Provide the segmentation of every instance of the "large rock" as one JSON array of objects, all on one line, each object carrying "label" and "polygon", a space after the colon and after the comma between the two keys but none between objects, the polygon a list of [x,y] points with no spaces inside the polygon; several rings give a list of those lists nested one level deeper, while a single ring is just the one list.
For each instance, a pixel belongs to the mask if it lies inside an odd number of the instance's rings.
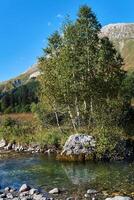
[{"label": "large rock", "polygon": [[133,200],[129,197],[123,196],[116,196],[111,198],[107,198],[104,200]]},{"label": "large rock", "polygon": [[6,142],[3,138],[0,142],[0,148],[4,148],[6,146]]},{"label": "large rock", "polygon": [[71,135],[66,142],[63,148],[63,150],[61,154],[62,155],[67,155],[65,156],[74,155],[78,155],[83,154],[88,155],[92,153],[94,151],[95,147],[95,143],[96,143],[93,137],[85,134],[74,134],[76,135]]}]

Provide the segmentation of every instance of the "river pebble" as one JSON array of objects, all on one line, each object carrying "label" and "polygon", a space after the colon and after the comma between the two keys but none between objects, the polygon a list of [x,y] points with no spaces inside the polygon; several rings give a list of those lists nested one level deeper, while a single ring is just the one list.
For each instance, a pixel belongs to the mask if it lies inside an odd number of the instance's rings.
[{"label": "river pebble", "polygon": [[6,196],[8,199],[13,199],[13,195],[11,193],[7,193]]},{"label": "river pebble", "polygon": [[84,199],[95,200],[132,200],[132,198],[125,196],[118,196],[105,198],[107,197],[103,195],[103,192],[100,192],[94,189],[88,189],[84,196],[84,191],[82,190],[78,193],[74,193],[72,194],[65,191],[67,190],[64,189],[54,188],[48,192],[42,191],[44,192],[40,192],[38,189],[32,188],[26,184],[23,184],[18,191],[13,188],[8,187],[4,188],[6,189],[0,190],[0,200],[39,200],[80,200]]},{"label": "river pebble", "polygon": [[48,192],[51,194],[59,194],[60,192],[61,191],[57,188],[55,188],[51,190]]},{"label": "river pebble", "polygon": [[93,189],[88,189],[87,192],[87,194],[94,194],[98,193],[98,191]]},{"label": "river pebble", "polygon": [[30,188],[29,194],[32,195],[39,192],[38,191],[38,190],[34,188],[32,188],[31,190]]},{"label": "river pebble", "polygon": [[30,189],[30,187],[26,184],[24,184],[20,187],[19,192],[23,192],[31,190]]},{"label": "river pebble", "polygon": [[5,192],[9,192],[11,188],[10,187],[6,187],[4,190]]},{"label": "river pebble", "polygon": [[116,196],[111,198],[107,198],[104,200],[132,200],[132,198],[125,196]]}]

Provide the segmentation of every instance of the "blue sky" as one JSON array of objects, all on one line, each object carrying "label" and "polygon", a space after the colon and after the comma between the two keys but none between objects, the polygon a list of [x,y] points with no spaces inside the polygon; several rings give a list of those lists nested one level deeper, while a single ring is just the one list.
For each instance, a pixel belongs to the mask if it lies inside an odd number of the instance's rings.
[{"label": "blue sky", "polygon": [[103,26],[110,23],[125,22],[134,22],[134,0],[0,0],[0,81],[7,80],[18,75],[23,72],[36,62],[38,56],[42,55],[42,49],[46,44],[47,39],[50,34],[54,31],[60,28],[62,22],[68,13],[72,19],[76,19],[76,14],[80,5],[86,4],[92,7],[93,10],[96,14],[99,20]]}]

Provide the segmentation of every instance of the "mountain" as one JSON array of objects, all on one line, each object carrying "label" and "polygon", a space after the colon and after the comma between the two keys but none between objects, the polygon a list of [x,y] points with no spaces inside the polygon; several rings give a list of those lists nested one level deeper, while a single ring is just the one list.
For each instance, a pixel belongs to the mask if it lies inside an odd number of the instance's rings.
[{"label": "mountain", "polygon": [[107,36],[112,41],[116,48],[121,54],[124,59],[124,69],[128,71],[134,71],[134,23],[119,23],[115,24],[111,24],[104,26],[101,30],[101,36]]},{"label": "mountain", "polygon": [[[119,23],[115,24],[110,24],[105,26],[101,29],[101,33],[100,35],[101,37],[106,36],[112,41],[117,50],[119,50],[119,51],[124,59],[124,64],[125,62],[124,68],[125,70],[130,71],[134,71],[134,23]],[[38,65],[36,64],[34,64],[25,72],[17,77],[8,81],[0,83],[0,91],[6,91],[11,88],[10,87],[14,86],[16,87],[22,85],[26,83],[30,80],[32,79],[36,79],[36,78],[40,73],[38,69]]]},{"label": "mountain", "polygon": [[38,82],[36,78],[40,73],[39,74],[39,70],[36,64],[29,68],[27,71],[23,73],[19,76],[8,81],[2,82],[0,85],[0,114],[18,113],[27,112],[31,112],[31,107],[33,103],[37,103],[38,101],[38,95],[37,97],[38,89]]},{"label": "mountain", "polygon": [[[38,67],[38,63],[33,65],[32,65],[27,71],[21,74],[17,77],[12,79],[11,80],[0,83],[0,112],[10,113],[11,112],[29,112],[32,104],[33,102],[36,103],[38,102],[37,94],[38,82],[36,78],[40,75],[40,73]],[[134,71],[134,23],[119,23],[115,24],[110,24],[106,26],[104,26],[101,30],[100,37],[102,37],[107,36],[113,43],[115,47],[121,54],[124,59],[124,69],[128,71]]]},{"label": "mountain", "polygon": [[31,78],[35,78],[39,75],[38,64],[35,64],[31,66],[27,71],[22,74],[23,75],[28,76],[26,77],[30,79]]},{"label": "mountain", "polygon": [[11,79],[7,81],[1,82],[0,85],[0,92],[5,92],[14,88],[16,88],[25,84],[27,84],[32,78],[32,80],[38,78],[36,77],[40,74],[39,71],[37,64],[32,65],[26,72],[25,72],[16,77]]}]

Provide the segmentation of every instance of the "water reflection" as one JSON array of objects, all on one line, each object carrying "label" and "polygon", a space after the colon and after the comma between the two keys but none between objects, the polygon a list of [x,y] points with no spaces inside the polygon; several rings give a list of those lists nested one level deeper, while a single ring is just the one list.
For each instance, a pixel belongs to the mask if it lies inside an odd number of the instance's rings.
[{"label": "water reflection", "polygon": [[89,168],[90,167],[84,164],[68,163],[70,164],[62,164],[62,167],[66,174],[68,178],[71,182],[72,184],[77,185],[88,183],[95,179],[96,177],[95,171]]},{"label": "water reflection", "polygon": [[134,163],[132,164],[133,163],[130,164],[122,162],[108,163],[93,163],[89,162],[85,164],[78,164],[74,163],[70,164],[62,164],[62,166],[67,176],[71,181],[74,184],[78,185],[85,184],[94,185],[94,187],[98,186],[101,189],[122,190],[129,189],[130,191],[134,191]]},{"label": "water reflection", "polygon": [[76,187],[79,185],[93,185],[96,187],[109,189],[117,188],[122,189],[127,188],[132,191],[134,190],[133,186],[134,180],[134,164],[122,163],[103,164],[101,163],[96,164],[94,163],[87,163],[83,164],[79,163],[62,163],[55,160],[51,158],[46,158],[43,156],[39,157],[39,156],[27,156],[19,158],[12,158],[4,160],[0,160],[0,178],[1,186],[4,187],[8,185],[18,188],[21,184],[26,183],[36,187],[39,186],[43,186],[46,188],[59,187],[63,187],[67,188]]}]

